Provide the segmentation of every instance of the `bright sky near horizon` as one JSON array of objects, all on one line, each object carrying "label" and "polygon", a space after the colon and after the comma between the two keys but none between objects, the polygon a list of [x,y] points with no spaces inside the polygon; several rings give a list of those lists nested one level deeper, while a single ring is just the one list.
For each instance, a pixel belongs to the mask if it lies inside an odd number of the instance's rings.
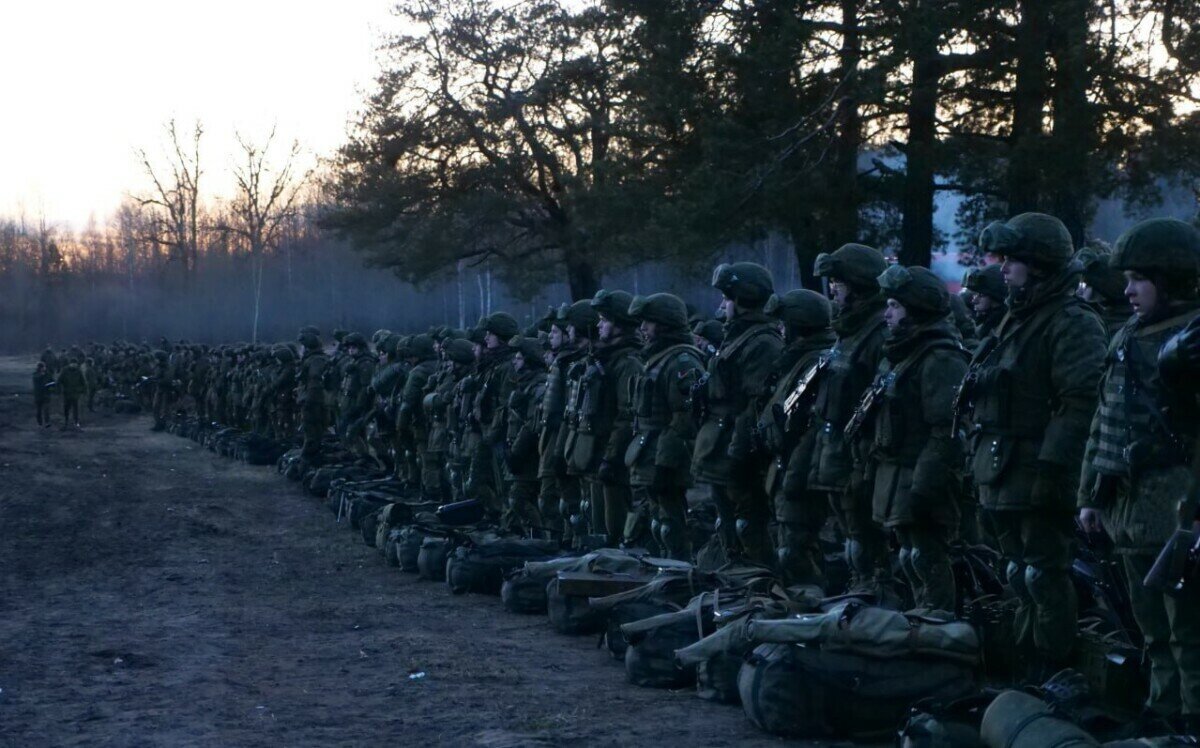
[{"label": "bright sky near horizon", "polygon": [[197,119],[203,122],[202,161],[209,195],[228,192],[228,168],[234,155],[234,131],[259,142],[275,124],[281,149],[296,138],[311,157],[328,155],[342,142],[347,123],[377,71],[376,50],[391,23],[391,0],[341,0],[335,4],[289,0],[108,0],[10,0],[0,5],[0,26],[6,33],[0,45],[0,94],[5,102],[0,120],[0,215],[46,216],[49,220],[81,228],[92,214],[100,220],[116,208],[125,193],[141,189],[146,183],[134,151],[143,147],[153,156],[165,147],[164,124],[173,117],[186,132]]}]

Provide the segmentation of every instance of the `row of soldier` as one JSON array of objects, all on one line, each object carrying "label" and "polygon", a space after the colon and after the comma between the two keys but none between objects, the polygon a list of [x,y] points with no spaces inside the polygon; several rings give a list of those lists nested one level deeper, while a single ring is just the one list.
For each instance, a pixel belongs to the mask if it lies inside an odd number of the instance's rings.
[{"label": "row of soldier", "polygon": [[1077,629],[1076,593],[1070,577],[1077,528],[1108,533],[1121,557],[1135,618],[1144,636],[1153,673],[1148,710],[1200,732],[1200,600],[1150,591],[1140,583],[1173,531],[1196,521],[1190,465],[1197,424],[1194,391],[1188,388],[1200,277],[1200,237],[1191,225],[1166,218],[1143,222],[1124,234],[1112,252],[1092,247],[1076,254],[1064,224],[1049,215],[1024,214],[985,229],[979,247],[994,264],[968,272],[963,284],[975,326],[963,325],[962,302],[928,268],[891,266],[876,249],[853,243],[818,257],[815,269],[827,291],[777,291],[766,268],[747,262],[720,265],[713,275],[723,323],[696,321],[682,300],[664,292],[641,297],[611,290],[557,309],[530,330],[504,312],[488,315],[471,331],[440,328],[416,335],[339,333],[332,354],[316,328],[303,328],[295,344],[214,348],[181,345],[108,351],[96,360],[118,386],[153,403],[157,426],[187,398],[202,417],[287,438],[301,434],[306,461],[318,463],[331,428],[345,448],[385,466],[415,492],[437,501],[480,499],[506,528],[558,537],[569,547],[587,536],[676,558],[689,558],[688,489],[705,486],[717,513],[716,536],[728,556],[776,567],[788,584],[825,584],[820,534],[832,516],[844,542],[852,590],[892,595],[898,569],[916,607],[953,612],[958,604],[949,548],[958,539],[992,544],[1007,561],[1006,579],[1020,602],[1016,625],[1019,642],[1037,673],[1055,673],[1071,655]]}]

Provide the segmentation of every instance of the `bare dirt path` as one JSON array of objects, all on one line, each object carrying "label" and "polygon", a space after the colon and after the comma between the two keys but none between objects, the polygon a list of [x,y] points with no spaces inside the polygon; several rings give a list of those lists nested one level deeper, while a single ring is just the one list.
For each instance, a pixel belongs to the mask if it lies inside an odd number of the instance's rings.
[{"label": "bare dirt path", "polygon": [[543,618],[506,614],[495,597],[452,596],[447,589],[389,568],[317,503],[270,468],[256,468],[219,457],[184,439],[150,432],[147,418],[85,413],[82,432],[36,426],[28,386],[32,359],[0,359],[0,746],[147,745],[379,745],[388,742],[454,746],[621,745],[755,746],[781,744],[751,727],[739,709],[702,702],[691,693],[641,689],[625,684],[623,669],[589,639],[557,636]]}]

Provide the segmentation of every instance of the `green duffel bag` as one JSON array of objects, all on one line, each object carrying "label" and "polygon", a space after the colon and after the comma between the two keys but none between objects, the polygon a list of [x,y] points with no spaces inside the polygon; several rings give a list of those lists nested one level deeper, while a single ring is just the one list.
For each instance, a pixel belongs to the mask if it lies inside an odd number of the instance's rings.
[{"label": "green duffel bag", "polygon": [[546,585],[547,615],[554,630],[560,633],[571,635],[596,634],[604,630],[605,613],[591,608],[587,595],[566,595],[561,590],[561,580],[556,576]]},{"label": "green duffel bag", "polygon": [[504,608],[511,613],[526,614],[546,613],[547,608],[546,581],[543,576],[531,573],[527,568],[520,568],[507,575],[501,587],[500,596]]},{"label": "green duffel bag", "polygon": [[[624,661],[628,644],[627,638],[621,629],[624,625],[677,610],[679,606],[673,606],[653,600],[633,600],[616,605],[607,610],[605,623],[604,644],[614,659]],[[599,609],[592,599],[591,604],[593,608]]]},{"label": "green duffel bag", "polygon": [[394,553],[398,566],[402,572],[415,573],[420,572],[419,563],[419,556],[422,544],[426,536],[425,532],[419,525],[409,525],[399,529],[394,546]]},{"label": "green duffel bag", "polygon": [[422,541],[418,557],[418,578],[426,581],[445,582],[447,561],[453,549],[453,541],[448,538],[428,536]]},{"label": "green duffel bag", "polygon": [[952,700],[966,696],[977,690],[971,667],[952,660],[911,657],[875,658],[847,652],[828,652],[813,646],[768,643],[757,646],[742,666],[739,676],[739,690],[743,708],[752,723],[771,734],[808,739],[875,739],[894,734],[903,723],[911,704],[923,699]]},{"label": "green duffel bag", "polygon": [[694,666],[682,666],[675,657],[676,650],[695,644],[702,638],[705,632],[698,628],[698,615],[695,607],[679,611],[673,611],[623,625],[620,630],[628,644],[624,658],[627,681],[634,685],[657,688],[681,688],[695,682],[696,670]]},{"label": "green duffel bag", "polygon": [[914,705],[906,723],[899,733],[897,748],[984,748],[980,730],[982,715],[990,703],[992,696],[987,693],[948,703],[928,701]]},{"label": "green duffel bag", "polygon": [[1000,693],[985,712],[981,726],[981,733],[984,745],[990,748],[1084,748],[1100,746],[1100,742],[1074,723],[1057,715],[1047,703],[1035,696],[1019,691],[1011,690]]},{"label": "green duffel bag", "polygon": [[468,544],[455,548],[448,561],[446,576],[448,586],[454,594],[473,593],[495,595],[500,594],[505,575],[531,561],[545,561],[559,554],[556,541],[513,538],[487,538],[477,540],[473,538]]},{"label": "green duffel bag", "polygon": [[393,528],[387,530],[387,539],[384,545],[384,556],[385,564],[390,567],[399,567],[399,561],[396,550],[401,531],[400,528]]}]

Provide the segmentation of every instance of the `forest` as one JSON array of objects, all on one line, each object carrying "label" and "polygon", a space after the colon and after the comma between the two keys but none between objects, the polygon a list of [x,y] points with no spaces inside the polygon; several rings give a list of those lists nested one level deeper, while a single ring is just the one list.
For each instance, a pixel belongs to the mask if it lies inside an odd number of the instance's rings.
[{"label": "forest", "polygon": [[[530,321],[550,305],[616,284],[633,291],[670,287],[700,306],[712,302],[703,281],[714,260],[734,255],[768,263],[781,285],[806,283],[816,254],[854,240],[880,247],[903,263],[926,265],[949,249],[969,263],[975,236],[989,220],[1033,209],[1060,216],[1077,240],[1111,239],[1112,215],[1099,228],[1097,211],[1117,209],[1127,219],[1166,211],[1193,220],[1200,177],[1200,4],[1195,0],[662,0],[650,3],[627,0],[401,0],[379,54],[380,70],[342,146],[311,172],[299,172],[291,149],[270,137],[242,141],[242,158],[231,165],[204,164],[202,126],[167,125],[167,155],[140,153],[146,175],[117,212],[78,230],[50,224],[35,214],[0,217],[0,349],[23,349],[99,338],[272,339],[291,335],[300,324],[413,330],[429,324],[469,324],[490,308],[511,308]],[[235,194],[211,199],[198,184],[200,174],[220,167],[234,175]]]}]

